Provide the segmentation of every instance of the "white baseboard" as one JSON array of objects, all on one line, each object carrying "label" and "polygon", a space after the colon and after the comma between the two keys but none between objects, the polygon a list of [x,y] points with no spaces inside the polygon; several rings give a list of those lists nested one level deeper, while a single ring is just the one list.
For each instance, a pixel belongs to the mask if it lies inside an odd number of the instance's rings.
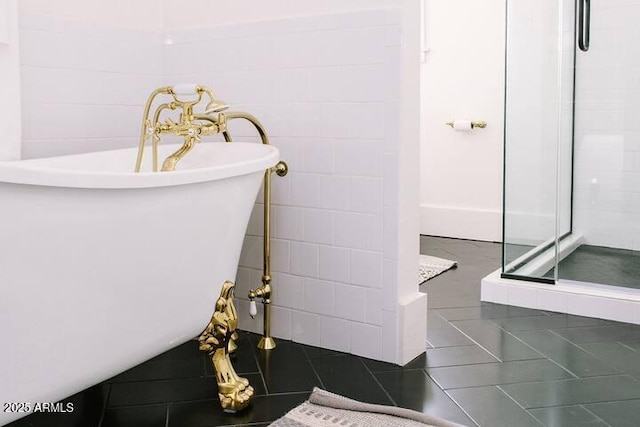
[{"label": "white baseboard", "polygon": [[429,235],[495,242],[502,240],[502,214],[500,211],[454,208],[429,205],[424,204],[420,206],[420,234]]},{"label": "white baseboard", "polygon": [[414,298],[399,305],[399,335],[400,341],[397,364],[403,366],[421,354],[425,352],[426,348],[427,324],[427,294],[416,292]]}]

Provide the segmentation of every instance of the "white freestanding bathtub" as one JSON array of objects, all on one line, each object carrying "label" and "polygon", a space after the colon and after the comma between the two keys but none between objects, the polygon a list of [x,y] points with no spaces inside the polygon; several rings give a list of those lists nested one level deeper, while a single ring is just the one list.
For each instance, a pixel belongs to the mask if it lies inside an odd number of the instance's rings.
[{"label": "white freestanding bathtub", "polygon": [[[278,150],[270,145],[235,143],[200,143],[178,164],[175,172],[133,174],[136,150],[128,149],[52,158],[0,163],[0,402],[55,402],[121,372],[198,335],[207,325],[224,280],[234,280],[248,220],[265,171],[279,161]],[[0,412],[0,426],[27,414]],[[175,150],[177,145],[161,146],[161,160]],[[145,167],[149,170],[150,152]]]}]

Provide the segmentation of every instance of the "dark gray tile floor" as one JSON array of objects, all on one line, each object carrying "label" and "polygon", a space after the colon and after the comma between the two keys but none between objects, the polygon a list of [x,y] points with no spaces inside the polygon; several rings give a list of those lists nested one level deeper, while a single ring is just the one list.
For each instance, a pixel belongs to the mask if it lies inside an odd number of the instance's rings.
[{"label": "dark gray tile floor", "polygon": [[428,294],[427,352],[403,367],[280,340],[276,349],[267,353],[256,349],[257,335],[242,332],[235,364],[237,371],[250,379],[257,392],[250,409],[238,414],[226,414],[220,411],[213,374],[205,355],[198,351],[196,342],[189,342],[96,386],[64,400],[74,403],[75,411],[69,414],[35,414],[13,423],[9,427],[174,427],[265,426],[308,398],[314,385],[362,401],[401,406],[443,417],[467,426],[514,427],[539,426],[640,426],[640,326],[480,302],[480,279],[500,266],[500,248],[498,244],[422,236],[420,252],[459,261],[457,267],[423,284],[420,289]]},{"label": "dark gray tile floor", "polygon": [[[582,245],[559,263],[559,277],[563,279],[634,288],[640,288],[640,251],[636,251],[587,245]],[[552,268],[545,276],[553,277],[554,272]]]},{"label": "dark gray tile floor", "polygon": [[[422,237],[421,252],[458,261],[458,267],[425,283],[421,289],[429,294],[428,340],[433,346],[421,364],[426,373],[478,426],[640,426],[640,414],[640,326],[555,313],[479,302],[480,278],[499,267],[500,247],[496,244],[428,237]],[[640,277],[640,270],[635,273],[636,278]]]}]

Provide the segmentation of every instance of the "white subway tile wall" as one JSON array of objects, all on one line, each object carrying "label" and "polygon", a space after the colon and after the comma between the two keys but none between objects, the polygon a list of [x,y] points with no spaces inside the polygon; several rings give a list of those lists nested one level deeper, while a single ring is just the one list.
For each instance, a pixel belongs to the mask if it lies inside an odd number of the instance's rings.
[{"label": "white subway tile wall", "polygon": [[321,245],[319,248],[319,278],[326,280],[330,280],[349,284],[351,276],[350,250],[347,248],[343,248]]},{"label": "white subway tile wall", "polygon": [[[384,318],[393,323],[386,327],[394,332],[396,314],[384,316],[383,311],[395,312],[397,242],[398,202],[397,168],[399,73],[399,12],[391,9],[303,18],[306,25],[301,25],[299,19],[263,22],[257,27],[245,24],[171,33],[173,44],[165,47],[165,84],[190,81],[211,85],[219,96],[234,108],[250,111],[260,119],[290,167],[290,174],[284,178],[273,177],[273,245],[272,260],[274,296],[273,309],[279,313],[278,327],[272,327],[275,336],[370,357],[395,361],[395,354],[383,355],[381,341]],[[252,280],[251,287],[258,287],[261,267],[259,260],[263,205],[258,197],[240,261],[237,298],[245,300],[248,286],[240,281]],[[247,304],[243,301],[238,306],[242,326],[258,333],[262,332],[261,305],[257,320],[245,322]],[[237,126],[231,131],[236,140],[254,139],[255,131],[246,126]],[[391,296],[383,307],[384,294]]]},{"label": "white subway tile wall", "polygon": [[[136,146],[143,107],[150,92],[157,87],[188,81],[211,86],[235,110],[247,110],[260,119],[291,170],[286,178],[273,177],[272,240],[273,311],[272,332],[276,337],[395,362],[395,348],[382,352],[383,327],[395,341],[396,315],[398,197],[397,158],[400,75],[400,9],[381,9],[167,32],[82,24],[82,20],[33,14],[36,2],[29,0],[21,24],[23,96],[23,158],[59,155]],[[249,320],[247,292],[261,283],[263,203],[259,194],[249,225],[238,270],[236,293],[242,328],[262,332],[261,305],[257,319]],[[258,141],[252,126],[234,121],[230,126],[234,140]]]},{"label": "white subway tile wall", "polygon": [[367,323],[375,325],[382,326],[383,322],[382,315],[382,291],[374,289],[366,289],[365,318]]},{"label": "white subway tile wall", "polygon": [[382,328],[380,327],[361,323],[351,322],[351,351],[356,354],[372,359],[379,360],[383,358],[383,345]]},{"label": "white subway tile wall", "polygon": [[337,318],[321,317],[321,347],[333,350],[345,352],[350,352],[351,348],[350,325],[349,321]]},{"label": "white subway tile wall", "polygon": [[291,339],[300,343],[315,346],[320,346],[320,338],[321,330],[320,325],[321,317],[315,314],[302,311],[292,311],[291,316],[292,320],[291,325]]},{"label": "white subway tile wall", "polygon": [[361,322],[366,322],[367,288],[337,283],[334,286],[335,295],[334,296],[334,312],[336,316],[345,319]]},{"label": "white subway tile wall", "polygon": [[326,281],[308,278],[304,278],[304,285],[305,301],[304,308],[306,311],[329,316],[333,316],[335,311],[335,282]]},{"label": "white subway tile wall", "polygon": [[159,42],[158,32],[151,29],[137,30],[95,23],[91,24],[72,15],[64,18],[34,13],[42,8],[29,1],[20,3],[20,46],[21,58],[23,139],[22,158],[43,157],[136,146],[144,103],[150,92],[162,83],[162,46]]},{"label": "white subway tile wall", "polygon": [[576,97],[574,181],[574,230],[584,235],[587,244],[636,250],[640,250],[640,83],[638,76],[640,58],[634,42],[637,31],[637,22],[640,18],[640,6],[635,2],[617,0],[609,2],[597,2],[592,4],[591,45],[588,53],[578,52],[576,76]]}]

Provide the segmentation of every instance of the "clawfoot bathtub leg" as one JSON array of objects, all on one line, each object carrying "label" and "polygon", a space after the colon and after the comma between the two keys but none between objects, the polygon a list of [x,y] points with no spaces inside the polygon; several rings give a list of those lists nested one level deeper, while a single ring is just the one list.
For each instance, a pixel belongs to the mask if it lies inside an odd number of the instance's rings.
[{"label": "clawfoot bathtub leg", "polygon": [[233,333],[230,340],[228,348],[229,353],[233,353],[237,350],[237,346],[236,342],[239,338],[237,331]]},{"label": "clawfoot bathtub leg", "polygon": [[227,412],[235,412],[243,409],[248,406],[253,397],[254,391],[246,378],[239,377],[232,366],[229,356],[229,343],[237,327],[238,319],[236,310],[233,301],[233,294],[234,284],[228,281],[223,284],[221,294],[216,303],[215,311],[208,325],[198,339],[200,350],[207,351],[211,359],[216,376],[219,397],[223,410]]}]

